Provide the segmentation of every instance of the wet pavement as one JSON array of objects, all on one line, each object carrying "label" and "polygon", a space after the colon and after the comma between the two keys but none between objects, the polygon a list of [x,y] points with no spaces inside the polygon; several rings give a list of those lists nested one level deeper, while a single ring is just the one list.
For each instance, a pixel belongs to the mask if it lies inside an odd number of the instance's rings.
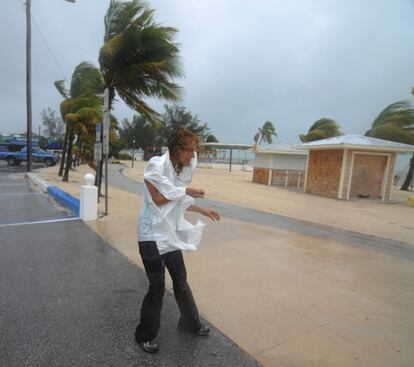
[{"label": "wet pavement", "polygon": [[176,327],[179,315],[173,296],[167,291],[164,301],[161,330],[158,340],[161,348],[159,355],[149,355],[141,351],[134,341],[133,335],[139,314],[140,304],[147,288],[146,276],[138,267],[105,242],[102,238],[47,197],[31,187],[21,172],[14,172],[0,167],[0,201],[2,209],[0,219],[0,335],[0,366],[252,366],[258,366],[255,361],[212,326],[209,338],[201,338],[179,332]]}]

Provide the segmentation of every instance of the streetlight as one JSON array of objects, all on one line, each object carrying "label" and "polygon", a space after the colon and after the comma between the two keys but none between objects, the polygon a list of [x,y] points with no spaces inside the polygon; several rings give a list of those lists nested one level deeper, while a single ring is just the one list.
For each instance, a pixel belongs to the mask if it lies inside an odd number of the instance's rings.
[{"label": "streetlight", "polygon": [[[26,0],[26,23],[27,27],[26,50],[26,93],[27,115],[27,137],[26,141],[27,147],[27,172],[30,172],[32,169],[32,99],[31,88],[32,90],[31,81],[31,0]],[[64,0],[75,4],[76,0]]]},{"label": "streetlight", "polygon": [[133,141],[132,159],[132,167],[134,167],[135,153],[134,154],[135,148],[135,138]]}]

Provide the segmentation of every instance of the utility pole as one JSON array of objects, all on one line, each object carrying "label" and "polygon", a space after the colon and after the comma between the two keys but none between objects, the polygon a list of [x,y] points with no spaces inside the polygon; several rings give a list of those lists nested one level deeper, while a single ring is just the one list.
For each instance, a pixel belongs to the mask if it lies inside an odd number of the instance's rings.
[{"label": "utility pole", "polygon": [[109,101],[110,97],[109,88],[107,87],[104,91],[104,105],[103,128],[103,151],[105,162],[105,210],[104,215],[109,215],[108,208],[108,181],[109,177],[108,166],[109,144],[110,117],[110,103]]},{"label": "utility pole", "polygon": [[132,168],[134,167],[135,155],[135,138],[133,141],[132,159]]},{"label": "utility pole", "polygon": [[26,140],[27,146],[27,172],[31,172],[32,168],[32,111],[31,78],[31,0],[26,0],[26,19],[27,27],[26,50],[26,91],[27,113],[27,136]]},{"label": "utility pole", "polygon": [[[26,140],[27,148],[27,172],[30,172],[32,169],[32,89],[31,66],[31,0],[26,0],[26,26],[27,30],[26,47],[26,91],[27,113],[27,136]],[[68,2],[75,3],[77,0],[65,0]]]}]

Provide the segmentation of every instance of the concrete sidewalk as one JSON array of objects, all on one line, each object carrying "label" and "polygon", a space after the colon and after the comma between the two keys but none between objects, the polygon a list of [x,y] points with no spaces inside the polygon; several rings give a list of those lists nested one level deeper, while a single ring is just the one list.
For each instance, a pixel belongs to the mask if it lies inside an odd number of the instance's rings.
[{"label": "concrete sidewalk", "polygon": [[[224,218],[220,223],[209,223],[199,251],[186,256],[190,283],[202,314],[207,320],[265,366],[410,366],[414,365],[414,322],[412,315],[414,304],[414,268],[412,258],[405,259],[404,252],[411,253],[410,245],[402,243],[399,249],[393,249],[394,241],[369,247],[360,242],[363,237],[336,238],[335,233],[320,237],[297,231],[287,222],[285,229],[282,222],[276,226],[257,224],[256,220],[249,221]],[[110,216],[88,224],[109,243],[142,268],[136,247],[136,220],[141,199],[139,195],[110,187]],[[388,252],[382,250],[383,246],[388,247]]]}]

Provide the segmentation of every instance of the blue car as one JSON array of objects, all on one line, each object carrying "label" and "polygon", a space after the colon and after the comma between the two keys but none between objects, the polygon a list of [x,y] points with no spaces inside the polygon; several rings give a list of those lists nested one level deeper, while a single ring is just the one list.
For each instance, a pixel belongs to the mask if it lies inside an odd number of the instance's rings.
[{"label": "blue car", "polygon": [[[59,160],[59,156],[55,154],[46,152],[42,149],[33,147],[32,150],[32,162],[43,163],[47,166],[54,166]],[[9,165],[20,165],[22,161],[27,161],[27,149],[26,147],[17,152],[0,152],[0,159],[5,159]]]}]

